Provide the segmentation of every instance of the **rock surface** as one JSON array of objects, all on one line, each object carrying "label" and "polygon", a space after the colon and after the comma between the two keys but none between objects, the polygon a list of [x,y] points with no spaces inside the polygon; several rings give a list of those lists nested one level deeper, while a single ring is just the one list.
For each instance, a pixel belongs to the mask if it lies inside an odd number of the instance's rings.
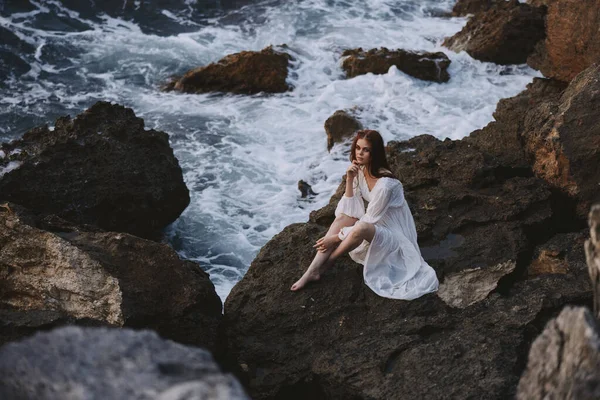
[{"label": "rock surface", "polygon": [[339,143],[353,136],[357,130],[363,129],[363,127],[359,120],[349,113],[343,110],[338,110],[326,120],[324,127],[327,134],[327,148],[329,152],[335,143]]},{"label": "rock surface", "polygon": [[600,88],[600,66],[596,65],[587,69],[577,76],[559,98],[555,96],[548,98],[543,102],[529,110],[525,118],[522,135],[526,151],[533,160],[533,170],[535,174],[577,201],[577,212],[582,218],[586,217],[592,203],[600,201],[600,128],[597,117],[600,113],[600,99],[598,95]]},{"label": "rock surface", "polygon": [[152,130],[144,130],[144,123],[131,109],[104,102],[99,102],[75,118],[63,117],[56,121],[54,130],[50,131],[47,126],[35,128],[26,133],[23,138],[0,146],[6,157],[0,158],[0,201],[10,201],[41,213],[54,214],[77,223],[96,225],[106,230],[130,233],[141,237],[155,238],[165,226],[174,221],[189,204],[189,192],[183,181],[182,171],[177,160],[174,156],[166,133]]},{"label": "rock surface", "polygon": [[217,330],[221,317],[221,302],[207,274],[195,263],[181,260],[169,246],[135,237],[128,234],[77,229],[68,223],[55,218],[38,219],[17,205],[10,204],[0,209],[0,339],[4,342],[27,335],[38,329],[45,329],[65,323],[122,326],[154,329],[164,337],[184,343],[204,346],[212,350],[216,348]]},{"label": "rock surface", "polygon": [[504,0],[458,0],[455,4],[452,10],[452,16],[465,16],[471,14],[476,14],[483,11],[486,11],[495,6],[500,2],[506,1]]},{"label": "rock surface", "polygon": [[465,51],[475,59],[500,64],[518,64],[525,63],[528,57],[533,51],[536,44],[545,37],[544,24],[545,8],[538,8],[525,4],[521,4],[516,0],[512,0],[508,2],[501,1],[494,7],[485,12],[480,12],[470,19],[464,28],[458,33],[444,41],[443,45],[448,48],[457,52]]},{"label": "rock surface", "polygon": [[597,322],[586,308],[579,308],[566,307],[557,318],[550,321],[543,332],[535,341],[530,350],[527,368],[519,383],[517,400],[555,399],[573,400],[580,399],[595,399],[600,398],[600,332]]},{"label": "rock surface", "polygon": [[[460,141],[442,140],[424,134],[404,142],[391,142],[386,146],[391,169],[403,183],[407,201],[414,215],[423,257],[434,267],[441,281],[440,291],[409,302],[380,298],[364,285],[361,266],[344,257],[318,281],[297,294],[288,290],[313,258],[312,243],[324,234],[343,191],[344,181],[326,207],[311,213],[309,223],[290,225],[263,247],[243,280],[234,287],[225,304],[225,330],[231,358],[255,399],[346,398],[388,399],[457,398],[503,399],[515,396],[519,377],[526,366],[526,350],[547,321],[566,304],[591,303],[592,295],[581,243],[582,217],[576,212],[578,200],[537,176],[533,171],[534,160],[526,142],[533,118],[550,118],[568,93],[594,91],[594,82],[581,81],[580,89],[547,79],[535,79],[522,94],[500,102],[494,116],[497,120]],[[557,272],[541,252],[552,252],[565,266]],[[589,155],[600,149],[592,140]]]},{"label": "rock surface", "polygon": [[546,2],[548,6],[546,26],[546,39],[537,44],[535,52],[527,61],[530,66],[541,71],[544,76],[568,82],[572,80],[575,76],[593,64],[600,61],[600,33],[597,28],[600,24],[600,0],[555,0]]},{"label": "rock surface", "polygon": [[179,400],[194,399],[217,400],[223,399],[240,400],[248,399],[241,386],[233,376],[221,372],[209,353],[203,349],[185,346],[159,338],[155,332],[120,329],[67,327],[36,335],[21,342],[8,344],[0,349],[0,399],[33,399],[44,400],[67,399]]},{"label": "rock surface", "polygon": [[186,93],[227,92],[241,94],[255,94],[260,92],[275,93],[285,92],[291,89],[286,80],[288,73],[288,65],[291,58],[287,53],[274,50],[272,45],[258,52],[246,51],[229,55],[215,63],[188,71],[180,78],[175,79],[164,87],[165,90],[174,90]]},{"label": "rock surface", "polygon": [[441,52],[434,53],[420,52],[412,52],[399,49],[390,51],[386,48],[376,49],[365,51],[361,48],[356,49],[346,50],[341,56],[346,57],[343,62],[342,67],[346,73],[347,78],[351,78],[368,73],[379,74],[383,74],[387,73],[390,67],[394,65],[401,71],[419,79],[438,82],[447,82],[450,78],[447,69],[451,62],[445,54]]}]

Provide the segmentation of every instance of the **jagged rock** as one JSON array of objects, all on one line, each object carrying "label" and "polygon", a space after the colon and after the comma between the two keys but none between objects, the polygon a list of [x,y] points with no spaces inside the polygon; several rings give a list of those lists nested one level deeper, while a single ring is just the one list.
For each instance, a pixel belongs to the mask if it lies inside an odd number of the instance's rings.
[{"label": "jagged rock", "polygon": [[0,200],[15,202],[37,212],[56,215],[80,224],[92,224],[106,230],[125,232],[148,238],[156,237],[159,231],[177,218],[189,203],[189,192],[183,181],[182,171],[177,160],[174,156],[166,133],[152,130],[144,130],[144,121],[136,116],[131,109],[104,102],[99,102],[75,118],[62,117],[57,120],[52,131],[46,126],[35,128],[24,134],[23,138],[0,146],[0,150],[7,156],[0,158]]},{"label": "jagged rock", "polygon": [[165,90],[175,90],[188,93],[223,92],[243,94],[253,94],[261,92],[274,93],[286,92],[291,89],[286,82],[288,71],[288,65],[291,58],[287,53],[274,50],[272,45],[258,52],[246,51],[229,55],[215,63],[188,71],[180,78],[176,78],[164,87]]},{"label": "jagged rock", "polygon": [[526,2],[531,5],[535,7],[546,6],[548,6],[554,2],[558,1],[556,0],[527,0]]},{"label": "jagged rock", "polygon": [[534,276],[542,274],[567,274],[569,271],[569,265],[576,263],[584,263],[585,259],[583,251],[584,242],[589,233],[583,231],[581,232],[565,233],[557,234],[545,243],[537,247],[534,252],[533,259],[527,270],[528,276]]},{"label": "jagged rock", "polygon": [[600,66],[596,65],[589,68],[577,76],[559,98],[552,97],[532,108],[528,112],[523,125],[522,135],[526,151],[533,160],[533,170],[535,174],[577,201],[577,213],[582,218],[586,216],[591,204],[600,200],[600,127],[596,116],[600,113],[600,99],[597,94],[600,89]]},{"label": "jagged rock", "polygon": [[87,325],[107,325],[154,329],[164,337],[184,343],[204,346],[212,350],[216,348],[218,324],[221,318],[221,302],[208,276],[196,263],[181,260],[169,246],[122,233],[76,230],[68,223],[62,224],[56,219],[39,219],[17,205],[11,204],[0,209],[0,340],[4,342],[27,335],[38,329],[45,329],[66,323],[81,323]]},{"label": "jagged rock", "polygon": [[447,275],[444,281],[439,288],[438,295],[444,302],[452,307],[461,308],[465,308],[478,302],[486,298],[492,290],[496,289],[499,280],[503,277],[513,272],[516,267],[516,262],[512,261],[499,264],[491,268],[483,269],[480,268],[465,270]]},{"label": "jagged rock", "polygon": [[327,147],[329,152],[335,143],[339,143],[353,136],[355,132],[363,128],[363,127],[359,120],[344,110],[339,110],[327,119],[324,125],[327,136]]},{"label": "jagged rock", "polygon": [[357,49],[347,50],[341,55],[345,58],[342,65],[347,77],[352,78],[356,76],[368,73],[383,74],[387,73],[390,67],[394,65],[401,71],[419,79],[438,82],[447,82],[450,78],[447,69],[451,62],[447,56],[441,52],[432,53],[422,52],[413,52],[399,49],[391,51],[386,48],[374,49],[365,52],[361,47]]},{"label": "jagged rock", "polygon": [[506,1],[504,0],[458,0],[455,4],[452,10],[452,16],[465,16],[471,14],[475,14],[484,11],[486,11],[495,6],[500,2]]},{"label": "jagged rock", "polygon": [[539,70],[547,77],[569,82],[578,74],[600,60],[600,33],[597,28],[600,24],[600,2],[596,0],[556,0],[546,1],[548,5],[545,40],[538,43],[534,52],[527,61],[530,66]]},{"label": "jagged rock", "polygon": [[248,399],[241,386],[233,376],[221,372],[209,352],[200,348],[184,346],[161,338],[154,332],[119,329],[66,327],[39,334],[20,342],[7,344],[0,349],[0,399],[35,399],[42,400],[69,399],[115,399],[140,400],[145,399],[176,400],[195,399],[216,400],[220,399],[243,400]]},{"label": "jagged rock", "polygon": [[557,318],[550,321],[543,332],[535,341],[530,350],[527,368],[519,383],[517,399],[522,400],[551,399],[572,400],[600,398],[600,331],[598,325],[593,316],[586,308],[578,307],[565,307]]},{"label": "jagged rock", "polygon": [[476,14],[461,31],[444,41],[443,46],[458,52],[465,51],[474,58],[482,61],[493,62],[499,64],[518,64],[525,63],[528,57],[533,51],[536,44],[545,37],[544,24],[545,8],[537,8],[525,4],[521,4],[516,0],[498,2],[496,6],[487,11]]},{"label": "jagged rock", "polygon": [[312,189],[311,185],[310,185],[306,182],[302,180],[301,180],[299,181],[298,182],[298,189],[300,190],[302,199],[303,198],[305,198],[309,196],[313,196],[318,195]]}]

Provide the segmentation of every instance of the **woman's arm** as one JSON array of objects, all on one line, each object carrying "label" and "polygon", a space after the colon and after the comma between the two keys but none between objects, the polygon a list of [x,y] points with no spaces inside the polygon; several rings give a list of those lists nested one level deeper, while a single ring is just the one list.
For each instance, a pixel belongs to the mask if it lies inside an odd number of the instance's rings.
[{"label": "woman's arm", "polygon": [[346,177],[346,183],[345,196],[348,197],[353,197],[354,195],[354,191],[353,187],[355,179],[359,179],[357,177],[359,168],[358,164],[355,160],[348,168],[347,170]]}]

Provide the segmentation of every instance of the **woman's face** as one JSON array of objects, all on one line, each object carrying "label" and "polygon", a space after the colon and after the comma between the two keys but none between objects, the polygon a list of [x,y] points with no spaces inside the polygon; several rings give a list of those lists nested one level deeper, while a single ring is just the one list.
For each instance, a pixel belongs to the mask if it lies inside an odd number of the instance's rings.
[{"label": "woman's face", "polygon": [[365,166],[370,164],[371,160],[371,144],[365,139],[358,139],[356,143],[355,154],[356,159],[358,163]]}]

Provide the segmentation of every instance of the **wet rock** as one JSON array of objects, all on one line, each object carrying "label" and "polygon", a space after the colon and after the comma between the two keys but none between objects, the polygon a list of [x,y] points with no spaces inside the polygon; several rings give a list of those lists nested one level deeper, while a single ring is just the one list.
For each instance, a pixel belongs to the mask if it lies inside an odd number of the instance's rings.
[{"label": "wet rock", "polygon": [[313,196],[318,195],[312,189],[312,187],[306,182],[302,180],[301,180],[299,181],[298,182],[298,189],[300,190],[302,199],[303,198],[305,198],[309,196]]},{"label": "wet rock", "polygon": [[539,320],[545,321],[544,316],[567,302],[591,300],[586,268],[573,269],[567,276],[548,275],[516,283],[501,294],[493,292],[484,300],[463,309],[450,308],[434,293],[412,301],[389,300],[375,295],[363,282],[361,266],[344,257],[318,281],[298,293],[289,292],[289,286],[299,277],[314,255],[311,249],[315,239],[324,234],[326,228],[315,224],[296,224],[287,227],[263,248],[240,283],[235,286],[225,304],[225,330],[230,354],[249,384],[250,395],[256,399],[279,398],[368,398],[372,399],[473,398],[502,399],[514,396],[518,380],[525,362],[524,348],[529,346],[531,334],[540,332]]},{"label": "wet rock", "polygon": [[368,73],[379,74],[383,74],[387,73],[390,67],[394,65],[401,71],[419,79],[438,82],[447,82],[450,78],[447,69],[451,62],[445,54],[441,52],[434,53],[420,52],[413,52],[402,50],[388,50],[387,48],[373,49],[365,52],[361,47],[357,49],[347,50],[341,55],[345,58],[342,65],[347,77],[350,78]]},{"label": "wet rock", "polygon": [[485,12],[478,13],[471,19],[461,31],[444,41],[443,45],[448,48],[457,52],[465,51],[474,58],[482,61],[493,62],[499,64],[518,64],[525,63],[528,57],[533,51],[536,44],[545,37],[544,24],[545,9],[533,7],[526,4],[521,4],[516,0],[512,0],[508,2],[501,1],[494,7]]},{"label": "wet rock", "polygon": [[552,399],[595,399],[600,398],[600,331],[597,323],[588,309],[580,307],[566,307],[557,318],[550,321],[543,332],[535,341],[530,350],[527,368],[519,383],[517,399],[521,400]]},{"label": "wet rock", "polygon": [[576,201],[577,205],[577,214],[584,219],[592,203],[600,201],[600,128],[596,117],[600,111],[600,99],[597,94],[600,89],[600,66],[592,66],[577,76],[559,98],[552,97],[530,109],[527,114],[523,125],[522,136],[526,151],[533,160],[533,170],[535,174]]},{"label": "wet rock", "polygon": [[39,334],[20,342],[6,345],[0,349],[0,399],[28,399],[51,400],[60,398],[81,399],[152,399],[169,400],[202,399],[211,400],[226,399],[239,400],[248,399],[241,386],[233,376],[222,373],[209,352],[200,348],[184,346],[161,338],[154,332],[119,329],[67,327]]},{"label": "wet rock", "polygon": [[260,92],[275,93],[285,92],[291,89],[286,80],[288,73],[288,65],[291,58],[287,53],[274,50],[272,45],[258,52],[246,51],[229,55],[215,63],[188,71],[181,78],[177,78],[165,86],[164,90],[174,90],[188,93],[227,92],[241,94],[255,94]]},{"label": "wet rock", "polygon": [[347,139],[352,137],[356,131],[364,128],[358,119],[350,113],[343,110],[339,110],[327,119],[324,125],[327,136],[327,147],[329,152],[334,144],[342,142]]},{"label": "wet rock", "polygon": [[0,200],[15,202],[37,212],[56,215],[79,224],[95,225],[105,230],[125,232],[148,238],[155,238],[165,226],[174,221],[189,204],[189,192],[183,181],[182,171],[177,160],[174,156],[166,133],[144,129],[144,121],[136,116],[131,109],[104,102],[99,102],[75,118],[63,117],[58,119],[52,132],[46,125],[26,132],[22,139],[1,145],[0,149],[6,156],[0,159]]},{"label": "wet rock", "polygon": [[495,6],[500,2],[506,1],[504,0],[458,0],[455,4],[452,10],[452,16],[465,16],[471,14],[475,14],[484,11],[486,11]]},{"label": "wet rock", "polygon": [[485,299],[492,290],[496,289],[499,279],[514,271],[516,267],[516,262],[510,261],[483,270],[480,268],[465,270],[455,273],[449,274],[439,288],[438,295],[444,302],[452,307],[461,308],[465,308],[478,302]]},{"label": "wet rock", "polygon": [[0,340],[8,341],[27,335],[38,329],[45,329],[66,323],[81,323],[85,325],[105,325],[153,329],[166,338],[184,343],[204,346],[212,350],[216,348],[217,329],[221,316],[221,302],[208,276],[196,263],[181,260],[169,246],[122,233],[87,231],[83,228],[76,229],[68,222],[62,223],[58,218],[41,218],[29,213],[20,206],[10,204],[0,209]]},{"label": "wet rock", "polygon": [[548,6],[546,26],[546,38],[537,45],[535,53],[530,56],[527,62],[530,66],[541,71],[547,77],[569,82],[578,74],[600,60],[600,34],[597,28],[600,24],[600,3],[595,0],[555,0],[546,2]]}]

